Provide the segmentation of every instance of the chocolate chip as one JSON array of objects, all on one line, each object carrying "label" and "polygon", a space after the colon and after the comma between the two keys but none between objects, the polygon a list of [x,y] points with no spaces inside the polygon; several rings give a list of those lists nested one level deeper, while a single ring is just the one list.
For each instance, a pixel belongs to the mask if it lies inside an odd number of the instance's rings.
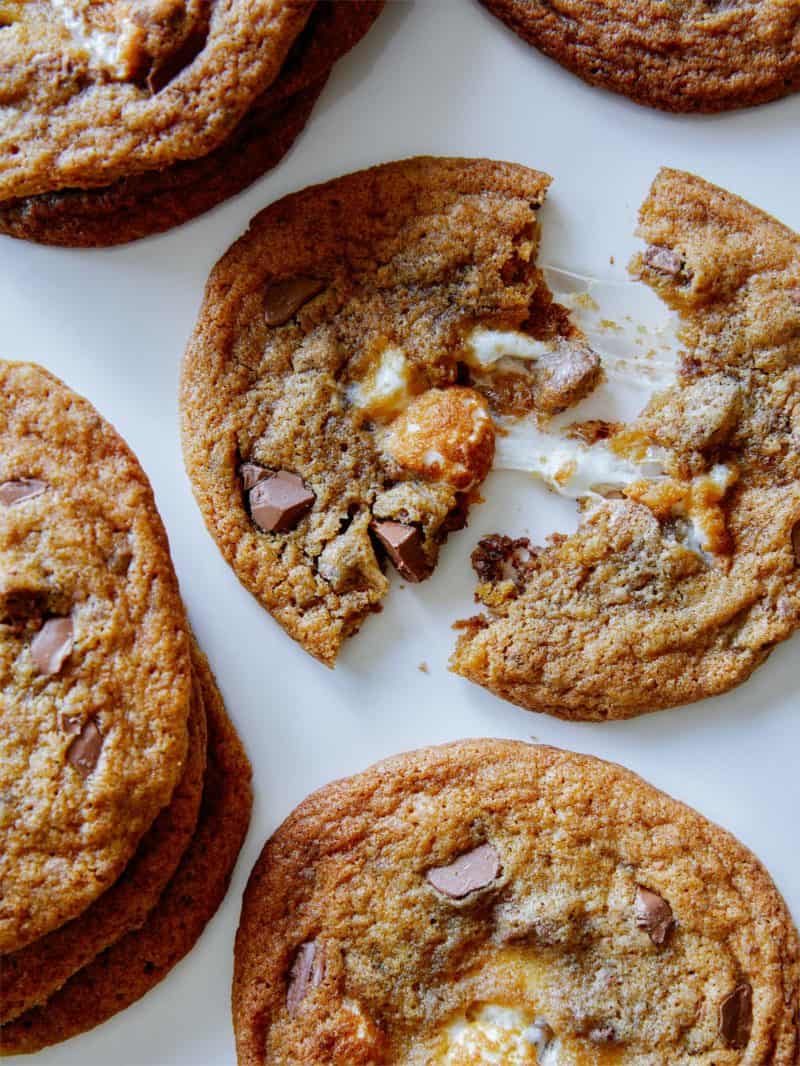
[{"label": "chocolate chip", "polygon": [[290,972],[286,998],[287,1011],[291,1016],[295,1015],[308,992],[318,987],[324,978],[325,968],[324,946],[318,947],[315,940],[301,945],[296,954]]},{"label": "chocolate chip", "polygon": [[39,630],[48,612],[48,591],[34,584],[29,584],[17,574],[13,573],[0,576],[0,624],[8,625],[21,632],[26,629],[30,635]]},{"label": "chocolate chip", "polygon": [[584,342],[559,337],[554,351],[543,353],[537,360],[533,370],[536,388],[535,403],[537,408],[549,414],[556,414],[574,405],[595,389],[602,379],[602,365],[599,355]]},{"label": "chocolate chip", "polygon": [[791,532],[791,539],[795,557],[797,564],[800,565],[800,522],[796,523]]},{"label": "chocolate chip", "polygon": [[449,865],[430,869],[426,874],[426,878],[435,890],[452,899],[461,899],[472,893],[488,886],[498,877],[501,871],[499,856],[492,845],[484,844],[462,855]]},{"label": "chocolate chip", "polygon": [[249,461],[241,464],[239,468],[239,473],[244,491],[248,492],[260,482],[265,480],[272,476],[274,472],[254,462]]},{"label": "chocolate chip", "polygon": [[744,983],[739,986],[721,1002],[719,1013],[719,1033],[728,1045],[737,1049],[745,1048],[749,1042],[752,1023],[752,988],[749,983]]},{"label": "chocolate chip", "polygon": [[153,95],[158,93],[177,77],[186,67],[190,65],[205,47],[207,41],[209,26],[195,28],[178,46],[173,52],[157,61],[151,68],[146,78],[146,86]]},{"label": "chocolate chip", "polygon": [[645,264],[658,273],[675,278],[681,273],[685,263],[677,252],[667,247],[655,245],[650,245],[643,254],[642,259]]},{"label": "chocolate chip", "polygon": [[655,946],[661,946],[665,943],[675,926],[672,910],[669,904],[657,893],[639,884],[636,889],[635,904],[635,918],[637,927],[646,931]]},{"label": "chocolate chip", "polygon": [[71,743],[67,751],[66,757],[68,762],[83,778],[87,778],[96,766],[103,743],[103,736],[94,721],[89,720]]},{"label": "chocolate chip", "polygon": [[264,532],[287,532],[294,528],[300,519],[312,506],[315,500],[315,494],[308,490],[300,477],[285,471],[280,471],[259,482],[249,491],[249,499],[251,515],[256,525]]},{"label": "chocolate chip", "polygon": [[40,496],[48,486],[40,480],[23,478],[9,481],[0,484],[0,503],[6,506],[10,506]]},{"label": "chocolate chip", "polygon": [[270,327],[279,326],[290,320],[301,307],[325,287],[324,282],[308,277],[297,277],[274,282],[269,285],[265,293],[265,320]]},{"label": "chocolate chip", "polygon": [[394,521],[388,520],[373,522],[371,527],[401,576],[412,582],[420,582],[429,576],[432,570],[423,550],[421,533],[416,526]]},{"label": "chocolate chip", "polygon": [[504,535],[492,534],[480,540],[471,555],[472,565],[480,581],[492,583],[510,579],[521,590],[530,574],[536,567],[537,551],[528,538],[513,539]]},{"label": "chocolate chip", "polygon": [[73,623],[70,617],[64,618],[49,618],[31,641],[30,652],[34,665],[40,674],[50,676],[58,674],[72,650],[74,637]]}]

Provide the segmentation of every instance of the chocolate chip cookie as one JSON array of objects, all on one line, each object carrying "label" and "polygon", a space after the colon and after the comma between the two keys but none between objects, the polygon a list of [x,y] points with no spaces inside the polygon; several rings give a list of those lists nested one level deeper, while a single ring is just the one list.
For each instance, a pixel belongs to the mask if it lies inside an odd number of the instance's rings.
[{"label": "chocolate chip cookie", "polygon": [[192,680],[188,630],[165,535],[146,476],[125,444],[88,403],[38,366],[2,362],[0,366],[0,752],[0,953],[14,952],[79,915],[118,878],[159,813],[169,804],[185,765]]},{"label": "chocolate chip cookie", "polygon": [[187,849],[196,827],[206,766],[206,716],[200,682],[195,678],[195,690],[189,722],[189,751],[183,775],[168,807],[161,812],[142,840],[137,851],[117,881],[78,917],[17,952],[0,956],[0,1025],[51,997],[70,977],[125,934],[140,927],[154,908]]},{"label": "chocolate chip cookie", "polygon": [[682,315],[682,351],[675,384],[654,396],[639,417],[591,450],[631,471],[612,492],[585,495],[578,532],[542,547],[491,536],[477,547],[474,559],[481,580],[477,595],[490,612],[465,621],[452,662],[453,670],[521,706],[569,718],[616,719],[724,692],[746,679],[800,624],[800,453],[796,428],[800,388],[800,237],[750,204],[690,174],[663,169],[641,210],[639,232],[648,245],[633,261],[633,272]]},{"label": "chocolate chip cookie", "polygon": [[686,0],[548,0],[480,0],[484,5],[522,38],[588,82],[624,94],[638,103],[677,112],[714,112],[760,104],[783,96],[800,89],[800,3],[794,0]]},{"label": "chocolate chip cookie", "polygon": [[5,162],[0,177],[0,199],[107,184],[119,178],[206,155],[226,139],[256,99],[274,82],[290,49],[312,12],[312,0],[233,0],[224,4],[201,0],[30,0],[24,3],[4,2],[0,19],[0,63],[4,72],[0,94],[0,152]]},{"label": "chocolate chip cookie", "polygon": [[33,1052],[91,1029],[136,1001],[162,980],[192,948],[223,899],[248,826],[252,803],[250,765],[226,710],[205,657],[195,649],[195,666],[208,723],[208,758],[197,830],[177,869],[144,925],[116,942],[68,980],[43,1006],[34,1008],[0,1028],[0,1056]]},{"label": "chocolate chip cookie", "polygon": [[487,1061],[506,1064],[609,1063],[792,1066],[798,1061],[800,963],[797,931],[780,895],[756,858],[732,836],[623,768],[586,756],[510,741],[476,740],[400,755],[308,797],[268,842],[249,880],[236,942],[233,999],[239,1066],[394,1063],[459,1066]]},{"label": "chocolate chip cookie", "polygon": [[[387,564],[412,583],[429,577],[447,534],[464,526],[468,509],[491,465],[495,435],[491,413],[518,409],[549,414],[570,407],[594,387],[602,375],[598,358],[550,296],[534,261],[539,231],[537,218],[550,178],[526,167],[483,160],[417,158],[370,169],[292,195],[264,210],[211,274],[197,327],[184,360],[181,396],[183,451],[195,494],[209,529],[240,580],[305,648],[330,666],[344,639],[358,629],[387,593]],[[539,358],[492,362],[491,347],[518,328]]]},{"label": "chocolate chip cookie", "polygon": [[382,8],[384,0],[319,0],[291,49],[276,80],[249,107],[246,113],[218,147],[198,158],[184,159],[160,168],[127,175],[99,188],[72,188],[0,201],[0,232],[41,243],[75,246],[104,246],[130,241],[180,224],[236,194],[280,161],[302,130],[334,64],[366,33]]}]

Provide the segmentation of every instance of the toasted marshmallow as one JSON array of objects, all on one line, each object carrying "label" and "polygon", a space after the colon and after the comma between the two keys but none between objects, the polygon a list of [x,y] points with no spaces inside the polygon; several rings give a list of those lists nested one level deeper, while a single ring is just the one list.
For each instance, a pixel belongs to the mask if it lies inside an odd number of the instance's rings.
[{"label": "toasted marshmallow", "polygon": [[444,481],[461,491],[466,491],[483,481],[491,466],[494,455],[495,439],[494,427],[485,398],[470,388],[456,386],[446,389],[430,389],[415,398],[390,426],[385,442],[385,449],[400,466],[427,480]]}]

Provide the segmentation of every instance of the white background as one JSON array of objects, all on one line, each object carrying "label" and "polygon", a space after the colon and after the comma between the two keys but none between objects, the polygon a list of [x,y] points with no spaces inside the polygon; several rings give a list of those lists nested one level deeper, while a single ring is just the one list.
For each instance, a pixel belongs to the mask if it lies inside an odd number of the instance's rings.
[{"label": "white background", "polygon": [[0,238],[0,356],[39,361],[92,401],[130,443],[153,483],[193,625],[248,749],[255,770],[255,808],[250,833],[227,901],[190,956],[142,1001],[100,1028],[37,1057],[41,1066],[234,1065],[229,999],[233,940],[244,881],[265,839],[309,790],[397,751],[467,736],[534,738],[619,761],[733,831],[759,854],[800,918],[800,852],[798,848],[800,701],[797,691],[798,638],[785,644],[737,691],[706,702],[617,724],[570,724],[520,710],[447,673],[452,620],[473,613],[468,556],[479,534],[498,530],[539,540],[548,532],[574,526],[574,507],[521,475],[493,475],[467,530],[450,538],[432,581],[418,587],[394,588],[383,613],[370,619],[331,673],[302,652],[241,587],[216,550],[191,495],[180,457],[176,394],[181,353],[193,325],[208,271],[257,210],[286,193],[368,164],[421,153],[479,155],[522,162],[550,172],[555,179],[543,222],[543,260],[603,277],[620,276],[634,247],[635,212],[660,164],[692,170],[742,195],[800,231],[798,184],[800,96],[761,108],[712,118],[660,114],[586,85],[527,46],[472,0],[392,0],[366,39],[337,67],[302,137],[282,165],[238,198],[180,230],[121,249],[83,252],[48,249]]}]

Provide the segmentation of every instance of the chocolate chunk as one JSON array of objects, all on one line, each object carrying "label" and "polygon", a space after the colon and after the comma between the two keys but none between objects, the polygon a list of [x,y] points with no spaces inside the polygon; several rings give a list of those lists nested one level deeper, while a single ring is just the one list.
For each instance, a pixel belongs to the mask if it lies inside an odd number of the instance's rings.
[{"label": "chocolate chunk", "polygon": [[720,1006],[719,1013],[719,1033],[728,1045],[737,1049],[744,1049],[749,1042],[752,1023],[752,986],[748,983],[743,983],[724,999]]},{"label": "chocolate chunk", "polygon": [[239,468],[239,473],[242,483],[244,491],[248,492],[262,481],[266,480],[272,476],[274,472],[254,462],[249,461],[241,464]]},{"label": "chocolate chunk", "polygon": [[656,946],[661,946],[665,943],[675,926],[675,923],[670,905],[657,893],[638,884],[636,891],[635,902],[635,918],[637,927],[646,931]]},{"label": "chocolate chunk", "polygon": [[452,899],[461,899],[472,893],[488,886],[499,876],[501,869],[499,857],[492,845],[484,844],[462,855],[449,865],[430,869],[426,874],[426,878],[435,890]]},{"label": "chocolate chunk", "polygon": [[49,676],[58,674],[72,650],[74,635],[73,623],[70,617],[64,618],[49,618],[31,641],[30,652],[34,665],[39,673]]},{"label": "chocolate chunk", "polygon": [[16,573],[0,574],[0,624],[10,625],[21,632],[25,628],[31,635],[41,628],[44,619],[48,613],[48,592],[34,582],[30,583]]},{"label": "chocolate chunk", "polygon": [[305,277],[297,277],[275,282],[269,285],[265,293],[265,319],[268,325],[273,327],[281,325],[290,320],[301,307],[325,287],[325,283],[316,279]]},{"label": "chocolate chunk", "polygon": [[492,583],[511,579],[520,590],[524,587],[526,577],[535,569],[538,552],[531,544],[528,538],[513,539],[504,535],[492,534],[480,540],[471,555],[472,565],[480,581]]},{"label": "chocolate chunk", "polygon": [[0,503],[6,506],[10,506],[40,496],[48,486],[40,480],[23,478],[9,481],[0,484]]},{"label": "chocolate chunk", "polygon": [[178,46],[173,52],[159,59],[150,69],[146,79],[147,88],[154,95],[158,93],[177,77],[185,68],[189,66],[205,47],[207,41],[209,26],[195,28]]},{"label": "chocolate chunk", "polygon": [[800,522],[797,522],[793,528],[791,534],[791,539],[795,557],[797,564],[800,565]]},{"label": "chocolate chunk", "polygon": [[251,515],[256,525],[264,532],[287,532],[294,528],[300,519],[312,506],[315,500],[315,494],[307,489],[301,478],[286,471],[280,471],[266,479],[258,482],[249,492],[249,499]]},{"label": "chocolate chunk", "polygon": [[535,403],[537,408],[549,414],[557,414],[576,404],[596,388],[603,376],[602,365],[599,355],[584,342],[559,337],[555,351],[543,354],[538,358],[533,372],[536,386]]},{"label": "chocolate chunk", "polygon": [[645,264],[658,273],[672,277],[677,277],[682,271],[684,264],[683,260],[676,252],[669,248],[655,245],[650,245],[643,254],[642,259]]},{"label": "chocolate chunk", "polygon": [[432,570],[423,550],[421,533],[416,526],[394,521],[374,521],[371,527],[401,576],[414,583],[422,581],[429,576]]},{"label": "chocolate chunk", "polygon": [[83,778],[87,778],[96,766],[103,743],[103,736],[94,721],[88,720],[68,748],[66,756],[68,762]]},{"label": "chocolate chunk", "polygon": [[290,972],[286,1000],[287,1009],[291,1017],[295,1015],[308,992],[318,987],[324,978],[325,968],[324,946],[318,947],[315,940],[301,945],[296,954]]}]

